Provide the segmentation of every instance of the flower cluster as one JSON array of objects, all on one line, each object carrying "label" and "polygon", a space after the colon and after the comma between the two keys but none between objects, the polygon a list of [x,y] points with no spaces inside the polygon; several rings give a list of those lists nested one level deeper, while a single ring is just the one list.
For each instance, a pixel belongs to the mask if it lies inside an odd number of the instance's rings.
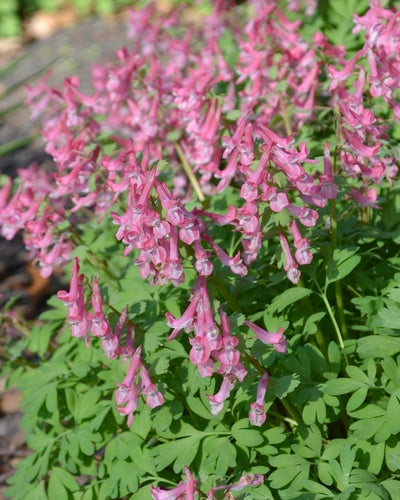
[{"label": "flower cluster", "polygon": [[[85,301],[83,284],[85,279],[84,275],[79,273],[79,259],[75,257],[72,270],[69,292],[59,291],[56,296],[68,307],[68,320],[70,324],[72,335],[76,337],[85,337],[86,345],[90,345],[90,334],[101,339],[104,352],[108,358],[115,359],[119,356],[130,359],[130,365],[124,381],[120,384],[116,394],[116,400],[120,414],[128,416],[128,425],[132,424],[134,412],[138,404],[138,395],[143,394],[149,407],[153,408],[163,404],[164,400],[162,395],[151,381],[148,371],[140,359],[141,346],[134,350],[134,333],[132,325],[129,325],[125,334],[125,345],[121,345],[121,334],[127,321],[127,307],[121,314],[113,331],[104,313],[101,294],[97,278],[93,277],[91,302],[93,309],[93,313],[87,312]],[[139,382],[135,381],[139,375]]]},{"label": "flower cluster", "polygon": [[[242,357],[243,330],[231,332],[228,303],[216,307],[210,297],[212,275],[221,268],[243,281],[251,272],[269,241],[278,241],[278,264],[292,283],[299,283],[300,267],[311,263],[313,256],[310,228],[315,227],[324,208],[339,196],[338,173],[342,178],[341,195],[362,207],[377,207],[379,183],[385,178],[392,180],[397,173],[396,161],[387,140],[387,117],[400,122],[400,107],[396,100],[400,76],[400,16],[374,0],[364,16],[355,16],[355,33],[365,32],[365,44],[348,60],[344,47],[333,47],[322,33],[315,33],[312,45],[300,35],[300,21],[289,21],[275,1],[252,0],[255,13],[247,21],[229,15],[230,1],[217,1],[213,12],[199,24],[190,27],[180,37],[180,8],[159,21],[153,3],[129,15],[130,46],[119,49],[116,62],[92,68],[93,95],[83,94],[78,77],[67,78],[61,90],[50,87],[48,76],[37,87],[28,89],[28,101],[34,116],[42,115],[46,150],[54,160],[54,170],[46,173],[33,167],[20,172],[17,188],[7,179],[0,191],[0,232],[9,240],[21,229],[31,257],[38,260],[43,276],[49,276],[55,268],[71,260],[77,236],[73,227],[89,216],[109,220],[116,226],[115,237],[145,279],[155,285],[179,287],[189,279],[184,268],[191,268],[190,296],[180,318],[164,310],[168,326],[172,329],[169,340],[175,339],[183,331],[188,334],[189,358],[203,378],[217,375],[222,381],[218,393],[207,396],[213,414],[219,414],[235,386],[243,382],[252,368]],[[129,357],[130,364],[126,377],[117,390],[118,411],[132,422],[140,393],[152,409],[164,402],[141,360],[142,348],[129,326],[121,342],[130,307],[124,310],[113,330],[95,277],[90,287],[74,259],[69,292],[60,291],[57,297],[66,304],[72,335],[85,338],[88,346],[91,334],[99,339],[108,358]],[[331,113],[336,128],[337,146],[322,143],[312,149],[302,138],[302,126],[317,121],[320,111]],[[242,322],[261,342],[284,354],[288,346],[282,327],[272,334],[249,319]],[[265,422],[265,398],[269,375],[261,371],[248,419],[259,427]],[[187,479],[170,494],[153,487],[153,498],[192,498],[196,483],[187,469]],[[219,210],[212,199],[230,191],[234,200]],[[90,288],[93,312],[88,312],[84,292]],[[258,480],[245,477],[241,483],[225,489],[238,489],[243,483],[256,484]],[[372,109],[377,100],[386,107],[382,115]],[[235,244],[230,245],[220,234],[233,233]],[[316,1],[302,2],[311,14]],[[289,1],[289,9],[297,10],[301,2]]]},{"label": "flower cluster", "polygon": [[[185,467],[186,480],[181,482],[177,487],[169,490],[165,490],[159,487],[151,486],[151,494],[154,500],[194,500],[196,491],[196,483],[189,469]],[[259,474],[251,475],[253,474],[243,474],[238,481],[230,485],[220,485],[210,489],[207,495],[207,500],[214,500],[216,491],[224,490],[227,494],[231,491],[239,491],[248,486],[256,486],[262,484],[264,480],[263,475]]]},{"label": "flower cluster", "polygon": [[[59,237],[56,226],[67,219],[73,224],[89,209],[100,218],[109,213],[117,227],[116,238],[125,245],[124,255],[135,254],[134,262],[143,278],[151,278],[151,283],[180,285],[185,279],[181,247],[193,248],[193,264],[198,276],[186,311],[179,320],[166,312],[173,339],[181,329],[192,332],[190,358],[204,377],[216,372],[225,377],[219,393],[210,400],[217,410],[235,383],[247,375],[236,348],[238,340],[229,333],[229,322],[222,310],[220,327],[216,324],[208,295],[208,278],[213,272],[217,261],[239,277],[247,275],[263,244],[263,220],[269,220],[283,251],[283,267],[289,280],[296,284],[300,277],[299,266],[310,263],[313,256],[308,237],[303,237],[301,229],[316,226],[318,211],[339,194],[334,176],[339,164],[349,179],[357,178],[360,188],[350,183],[347,194],[363,206],[376,205],[377,191],[373,184],[398,172],[393,157],[381,153],[386,128],[364,102],[365,91],[373,98],[382,97],[398,115],[393,95],[398,79],[393,39],[400,28],[397,17],[374,1],[366,15],[356,18],[355,32],[367,30],[365,45],[348,61],[342,49],[333,47],[321,33],[315,33],[313,47],[300,38],[298,22],[290,22],[274,2],[256,1],[256,16],[243,25],[234,26],[225,13],[226,4],[220,2],[202,27],[192,27],[182,39],[171,34],[180,21],[177,10],[161,23],[157,23],[154,4],[130,14],[131,51],[124,47],[117,52],[118,63],[93,67],[94,95],[83,94],[77,77],[66,78],[62,91],[49,86],[47,77],[35,88],[28,89],[28,100],[34,115],[43,114],[45,149],[54,158],[55,172],[33,174],[35,167],[19,172],[20,184],[13,194],[10,179],[2,187],[0,201],[1,233],[11,239],[21,228],[31,257],[38,259],[44,277],[71,258],[72,240],[65,229]],[[329,144],[324,147],[323,171],[311,168],[316,164],[304,142],[295,145],[296,132],[316,115],[315,101],[320,92],[329,93],[330,104],[338,115],[339,131],[343,144],[332,168]],[[117,353],[118,332],[111,333],[101,303],[97,282],[93,283],[93,315],[85,314],[81,281],[74,265],[70,296],[66,301],[73,335],[88,337],[89,329],[102,338],[106,353]],[[227,189],[229,185],[239,187],[241,202],[222,213],[185,205],[193,194],[201,201]],[[230,256],[210,230],[217,226],[227,226],[240,236],[242,250]],[[235,65],[227,61],[218,37],[223,33],[230,33],[230,43],[237,43],[238,55]],[[102,154],[101,136],[110,136],[120,147],[118,154]],[[274,216],[284,212],[290,223],[285,227],[274,223]],[[323,88],[318,78],[323,69],[330,78]],[[162,180],[166,166],[173,175],[169,183]],[[350,92],[347,79],[353,75],[355,91]],[[282,116],[282,122],[273,128],[274,116]],[[318,59],[318,50],[324,50],[326,60]],[[238,120],[232,121],[229,114],[238,112]],[[361,60],[368,61],[368,74]],[[122,215],[116,208],[126,206]]]}]

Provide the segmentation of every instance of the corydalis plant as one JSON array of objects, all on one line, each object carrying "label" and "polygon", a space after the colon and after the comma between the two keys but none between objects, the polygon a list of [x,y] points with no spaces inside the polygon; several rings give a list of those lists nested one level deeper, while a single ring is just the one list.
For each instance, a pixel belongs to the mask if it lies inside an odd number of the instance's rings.
[{"label": "corydalis plant", "polygon": [[[255,13],[245,23],[226,14],[230,2],[218,2],[211,15],[199,26],[190,27],[181,37],[179,9],[160,22],[152,5],[131,14],[131,47],[118,50],[116,63],[93,68],[93,96],[82,93],[77,76],[66,79],[62,90],[52,89],[46,79],[29,92],[28,101],[35,113],[42,113],[47,152],[55,159],[54,171],[38,178],[33,167],[21,176],[16,190],[8,180],[0,193],[2,234],[9,238],[23,228],[25,243],[47,277],[55,267],[67,263],[82,240],[77,226],[89,217],[104,219],[116,225],[115,236],[128,263],[139,268],[140,276],[156,286],[178,288],[185,284],[191,290],[180,313],[163,310],[171,332],[168,340],[178,339],[184,344],[183,331],[188,335],[189,358],[202,377],[217,377],[219,390],[207,395],[213,415],[219,414],[235,389],[250,380],[258,396],[248,409],[251,424],[261,426],[265,420],[264,402],[269,375],[245,345],[251,334],[283,355],[288,347],[282,325],[270,332],[248,320],[234,296],[247,277],[255,277],[268,245],[279,243],[276,260],[293,284],[300,282],[300,266],[311,264],[316,244],[310,233],[322,216],[336,247],[336,202],[339,196],[361,208],[377,206],[379,183],[385,178],[392,180],[397,172],[392,144],[387,136],[388,124],[398,119],[393,93],[398,81],[395,42],[400,31],[399,17],[373,1],[365,16],[355,16],[356,31],[366,30],[365,44],[348,60],[344,47],[333,47],[322,33],[315,33],[312,45],[301,38],[299,21],[290,21],[274,2],[252,1]],[[80,260],[75,257],[69,291],[57,294],[66,305],[72,334],[90,342],[90,334],[101,339],[106,357],[130,358],[128,372],[115,393],[119,412],[132,423],[141,393],[151,408],[162,405],[164,398],[144,364],[146,356],[141,341],[146,332],[134,335],[135,326],[128,320],[133,303],[122,311],[113,311],[96,278],[90,283],[79,271]],[[330,113],[335,143],[320,141],[312,155],[307,143],[298,139],[308,125],[316,126],[322,113]],[[227,292],[217,280],[222,272],[235,285]],[[218,210],[214,200],[228,193],[231,201]],[[190,473],[179,494],[194,488]],[[378,62],[389,53],[391,64]],[[110,268],[107,279],[118,279]],[[229,39],[224,45],[220,40],[224,33]]]},{"label": "corydalis plant", "polygon": [[[390,105],[394,74],[386,91],[376,91],[376,78],[394,67],[377,65],[375,55],[387,51],[388,35],[396,29],[396,22],[387,23],[388,11],[373,3],[368,14],[356,18],[356,30],[369,29],[379,21],[382,28],[367,36],[365,46],[348,62],[342,49],[335,50],[321,33],[314,36],[318,49],[323,49],[330,59],[318,59],[319,53],[305,42],[298,33],[299,22],[290,22],[274,3],[255,2],[257,16],[238,28],[230,25],[221,2],[202,28],[191,28],[182,40],[172,35],[180,20],[176,10],[162,25],[156,21],[153,5],[132,14],[130,35],[133,39],[133,50],[124,48],[117,52],[119,64],[93,68],[94,96],[84,95],[75,76],[66,80],[62,91],[50,88],[45,80],[29,92],[28,101],[37,115],[45,110],[43,134],[47,142],[46,151],[53,156],[56,170],[40,178],[20,172],[20,186],[10,199],[11,182],[2,187],[2,234],[10,239],[18,229],[24,229],[26,244],[47,277],[53,268],[69,259],[78,237],[73,227],[88,208],[99,217],[110,216],[118,228],[115,237],[125,245],[125,256],[137,251],[134,261],[142,276],[155,284],[179,286],[185,279],[181,249],[191,247],[191,262],[198,276],[191,294],[190,305],[179,321],[166,311],[168,323],[176,333],[178,328],[192,333],[190,358],[203,376],[211,376],[214,370],[241,382],[247,372],[238,360],[224,374],[220,363],[222,339],[208,295],[208,278],[218,262],[240,276],[247,275],[260,250],[266,227],[280,238],[285,272],[294,284],[301,278],[298,267],[311,262],[310,242],[302,236],[298,223],[307,228],[316,225],[319,209],[338,194],[333,175],[342,168],[349,180],[349,195],[365,207],[376,202],[376,190],[371,183],[396,173],[393,158],[380,151],[385,127],[363,103],[368,74],[360,62],[365,56],[370,65],[368,81],[371,99],[381,95]],[[315,98],[329,90],[332,109],[338,114],[339,149],[335,150],[333,168],[327,143],[324,150],[324,167],[321,173],[304,142],[295,147],[295,134],[304,122],[313,120],[318,113]],[[73,335],[87,337],[91,327],[95,336],[98,322],[107,321],[98,302],[93,301],[94,313],[86,313],[82,289],[68,312]],[[193,194],[204,205],[205,199],[225,190],[230,185],[241,191],[236,203],[223,214],[189,206],[187,202]],[[215,226],[226,226],[238,234],[242,249],[230,256],[213,235]],[[217,36],[228,31],[239,49],[236,64],[227,62]],[[102,136],[112,137],[114,153],[106,156],[102,151]],[[346,78],[357,69],[354,92],[348,91]],[[323,67],[331,79],[321,85],[318,78]],[[72,222],[58,235],[57,224],[67,219]],[[351,186],[351,179],[361,177],[361,190]],[[70,295],[76,287],[76,277],[73,272]],[[229,114],[237,109],[238,121],[232,121]],[[282,212],[290,223],[282,228]],[[288,240],[292,239],[295,249],[294,258]],[[273,125],[272,116],[282,117]],[[283,90],[276,82],[285,80]]]}]

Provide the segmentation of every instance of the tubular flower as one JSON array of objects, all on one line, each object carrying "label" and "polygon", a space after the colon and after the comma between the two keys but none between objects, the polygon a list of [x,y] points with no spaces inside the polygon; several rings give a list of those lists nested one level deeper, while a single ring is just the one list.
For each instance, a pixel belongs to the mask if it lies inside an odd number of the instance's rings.
[{"label": "tubular flower", "polygon": [[257,391],[257,395],[256,402],[250,403],[251,410],[249,414],[249,419],[251,424],[257,426],[262,426],[266,419],[266,414],[264,409],[265,399],[266,390],[269,377],[267,372],[261,378],[258,384]]},{"label": "tubular flower", "polygon": [[254,332],[259,340],[265,344],[271,344],[276,351],[284,354],[287,350],[287,342],[285,337],[283,334],[284,330],[280,327],[277,333],[270,333],[266,331],[266,330],[247,320],[243,322],[247,326]]}]

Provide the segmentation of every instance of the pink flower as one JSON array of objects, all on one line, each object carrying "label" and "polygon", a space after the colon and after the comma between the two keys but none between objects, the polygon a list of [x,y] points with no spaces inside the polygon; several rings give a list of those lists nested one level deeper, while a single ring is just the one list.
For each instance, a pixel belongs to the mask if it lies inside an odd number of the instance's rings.
[{"label": "pink flower", "polygon": [[168,326],[174,329],[168,338],[168,340],[173,340],[179,333],[183,329],[187,333],[193,330],[193,326],[195,318],[197,307],[200,297],[198,293],[192,296],[191,299],[190,304],[182,315],[180,319],[175,318],[171,313],[167,312],[165,314],[167,321]]},{"label": "pink flower", "polygon": [[[215,496],[215,492],[223,490],[228,491],[239,491],[248,486],[256,486],[260,485],[264,483],[264,476],[261,474],[243,474],[238,481],[230,485],[220,485],[210,489],[207,496],[207,500],[214,500]],[[228,498],[226,495],[224,498]]]},{"label": "pink flower", "polygon": [[283,334],[284,331],[282,327],[279,328],[277,333],[270,333],[266,331],[266,330],[247,320],[243,322],[247,326],[254,332],[259,340],[265,344],[271,344],[277,352],[284,353],[287,351],[287,342],[285,337]]},{"label": "pink flower", "polygon": [[212,274],[213,269],[213,265],[210,259],[211,252],[204,250],[199,241],[196,240],[194,243],[195,249],[195,255],[196,259],[195,266],[196,271],[198,272],[200,276],[207,276]]},{"label": "pink flower", "polygon": [[381,208],[375,203],[377,199],[377,192],[375,188],[370,188],[365,191],[365,194],[360,193],[358,190],[352,189],[350,190],[351,195],[360,205],[364,207],[367,206],[371,206],[378,209]]},{"label": "pink flower", "polygon": [[286,208],[290,211],[289,212],[296,216],[304,226],[309,227],[314,227],[319,216],[317,212],[304,206],[300,207],[296,206],[292,204],[288,204]]},{"label": "pink flower", "polygon": [[70,282],[70,292],[62,291],[57,292],[57,298],[64,302],[68,309],[68,319],[71,325],[71,332],[73,336],[80,337],[85,336],[87,346],[89,347],[89,337],[88,333],[90,329],[90,321],[87,313],[85,309],[83,285],[84,275],[79,275],[79,258],[76,257],[73,264]]},{"label": "pink flower", "polygon": [[150,408],[154,408],[163,404],[164,402],[164,398],[162,394],[158,391],[155,385],[151,382],[149,374],[147,370],[144,365],[140,365],[140,373],[142,384],[142,392],[146,397],[146,403]]},{"label": "pink flower", "polygon": [[296,259],[299,264],[302,265],[311,263],[313,256],[309,249],[310,243],[308,238],[303,238],[297,225],[293,219],[290,224],[290,230],[294,239],[294,244],[296,249],[295,256]]},{"label": "pink flower", "polygon": [[127,374],[123,382],[118,387],[115,398],[118,405],[117,409],[120,414],[128,416],[127,425],[130,426],[133,421],[133,415],[138,405],[138,400],[139,388],[135,381],[140,364],[141,346],[139,346],[132,357]]},{"label": "pink flower", "polygon": [[357,132],[352,132],[342,126],[342,132],[344,137],[350,144],[353,148],[355,152],[364,156],[369,157],[376,155],[380,147],[380,143],[378,142],[373,146],[368,146],[363,143],[360,138]]},{"label": "pink flower", "polygon": [[257,391],[257,395],[256,402],[250,403],[251,410],[249,414],[249,419],[251,424],[257,426],[262,426],[266,419],[266,414],[264,410],[265,398],[266,390],[268,382],[268,373],[265,373],[261,378],[258,384]]},{"label": "pink flower", "polygon": [[285,237],[280,233],[278,233],[285,260],[284,266],[284,270],[286,271],[288,279],[294,284],[297,284],[300,278],[301,273],[298,269],[298,265],[296,263],[293,259],[288,243]]},{"label": "pink flower", "polygon": [[189,357],[192,363],[197,364],[203,364],[209,359],[210,353],[209,343],[207,338],[198,336],[197,337],[188,339],[192,347],[190,352]]},{"label": "pink flower", "polygon": [[231,391],[234,386],[234,383],[228,377],[224,377],[224,378],[219,391],[213,396],[206,394],[206,397],[209,399],[211,407],[211,414],[215,415],[219,414],[222,410],[224,405],[224,401],[229,397]]},{"label": "pink flower", "polygon": [[203,239],[209,243],[215,252],[217,256],[223,265],[226,265],[230,267],[232,272],[239,275],[244,276],[248,273],[247,268],[240,257],[240,251],[233,257],[231,257],[217,244],[206,234],[204,234]]},{"label": "pink flower", "polygon": [[111,330],[110,326],[105,316],[103,311],[102,300],[100,290],[98,283],[97,277],[95,276],[92,283],[92,305],[95,313],[88,315],[92,323],[92,332],[94,336],[97,336],[102,338],[107,336],[110,334]]},{"label": "pink flower", "polygon": [[239,339],[231,335],[228,315],[221,309],[220,312],[222,336],[222,343],[221,348],[217,351],[213,351],[212,356],[221,364],[217,370],[217,373],[227,376],[233,376],[242,382],[247,373],[242,363],[240,363],[240,353],[236,348],[239,343]]},{"label": "pink flower", "polygon": [[196,482],[188,468],[184,466],[184,470],[186,475],[186,480],[182,482],[177,486],[169,490],[163,490],[162,488],[151,485],[150,489],[153,500],[194,500],[195,496]]}]

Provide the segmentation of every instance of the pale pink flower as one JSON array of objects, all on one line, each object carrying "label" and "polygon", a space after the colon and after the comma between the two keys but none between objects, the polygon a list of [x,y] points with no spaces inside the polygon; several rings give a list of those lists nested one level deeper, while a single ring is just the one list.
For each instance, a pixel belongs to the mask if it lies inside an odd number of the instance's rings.
[{"label": "pale pink flower", "polygon": [[298,265],[294,260],[291,253],[289,245],[285,237],[280,233],[278,233],[279,238],[282,249],[283,250],[285,263],[284,264],[284,269],[286,272],[288,278],[293,284],[297,284],[300,278],[301,274],[298,269]]},{"label": "pale pink flower", "polygon": [[285,337],[283,334],[284,331],[282,327],[279,328],[277,333],[269,333],[264,329],[253,323],[247,320],[243,322],[247,326],[254,332],[259,340],[265,344],[271,344],[277,352],[284,353],[287,351],[287,342]]},{"label": "pale pink flower", "polygon": [[234,386],[234,383],[228,377],[224,377],[220,389],[214,396],[206,395],[210,402],[210,409],[212,414],[215,415],[219,414],[223,409],[224,405],[224,401],[229,397],[231,391]]},{"label": "pale pink flower", "polygon": [[251,424],[257,426],[262,426],[266,419],[266,414],[264,409],[266,389],[267,387],[269,377],[267,371],[261,378],[258,384],[256,402],[250,403],[251,410],[249,414],[249,419]]}]

